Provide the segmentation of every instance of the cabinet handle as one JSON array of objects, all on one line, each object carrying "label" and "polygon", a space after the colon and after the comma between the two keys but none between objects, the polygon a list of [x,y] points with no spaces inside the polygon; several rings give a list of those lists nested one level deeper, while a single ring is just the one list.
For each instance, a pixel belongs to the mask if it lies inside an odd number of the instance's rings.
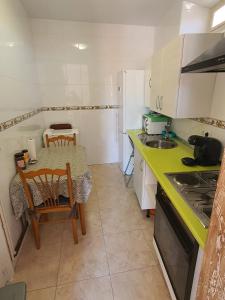
[{"label": "cabinet handle", "polygon": [[151,77],[149,80],[149,88],[151,88]]}]

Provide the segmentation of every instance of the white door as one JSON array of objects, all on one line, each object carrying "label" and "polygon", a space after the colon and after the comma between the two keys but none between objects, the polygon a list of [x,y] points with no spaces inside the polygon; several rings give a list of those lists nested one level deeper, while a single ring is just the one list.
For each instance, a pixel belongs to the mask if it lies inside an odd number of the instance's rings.
[{"label": "white door", "polygon": [[165,47],[164,47],[162,51],[163,55],[162,66],[162,70],[163,70],[161,78],[162,82],[162,86],[161,95],[159,101],[160,112],[165,115],[172,117],[176,117],[179,86],[180,75],[181,63],[182,53],[183,37],[178,37],[180,38],[175,39],[171,42]]},{"label": "white door", "polygon": [[124,110],[124,90],[125,86],[124,85],[125,79],[125,75],[124,71],[122,71],[118,73],[117,78],[117,99],[119,107],[118,112],[118,129],[119,133],[125,133],[126,131],[125,125]]},{"label": "white door", "polygon": [[151,71],[148,69],[146,69],[145,72],[145,86],[144,97],[145,107],[150,107],[150,101],[151,85]]},{"label": "white door", "polygon": [[144,95],[144,70],[126,70],[125,73],[125,81],[124,90],[125,88],[124,95],[125,93],[124,104],[125,130],[130,129],[140,129],[142,126],[142,116],[145,112]]}]

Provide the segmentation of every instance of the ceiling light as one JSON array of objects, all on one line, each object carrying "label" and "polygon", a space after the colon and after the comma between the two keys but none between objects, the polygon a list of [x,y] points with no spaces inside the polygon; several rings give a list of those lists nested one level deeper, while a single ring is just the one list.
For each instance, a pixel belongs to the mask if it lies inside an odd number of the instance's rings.
[{"label": "ceiling light", "polygon": [[15,42],[8,42],[5,44],[9,47],[14,47],[15,46]]},{"label": "ceiling light", "polygon": [[188,12],[193,8],[194,5],[195,7],[195,4],[190,2],[185,2],[185,7]]},{"label": "ceiling light", "polygon": [[83,50],[87,49],[88,45],[87,47],[87,44],[81,43],[76,43],[72,45],[74,46],[73,47],[77,48],[79,50]]}]

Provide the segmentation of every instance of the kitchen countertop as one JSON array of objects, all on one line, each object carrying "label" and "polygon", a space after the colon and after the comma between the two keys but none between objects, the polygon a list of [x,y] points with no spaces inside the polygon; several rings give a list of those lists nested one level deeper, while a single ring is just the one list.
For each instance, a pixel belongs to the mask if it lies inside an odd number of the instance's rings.
[{"label": "kitchen countertop", "polygon": [[177,172],[205,171],[210,170],[218,170],[220,166],[207,167],[197,166],[189,167],[182,164],[181,158],[186,157],[193,157],[193,150],[187,145],[178,139],[175,139],[178,145],[178,146],[172,149],[159,149],[151,148],[142,144],[138,137],[138,134],[142,133],[142,130],[128,130],[128,134],[132,140],[135,146],[138,150],[154,174],[157,180],[161,185],[170,199],[176,209],[179,213],[183,220],[194,236],[198,242],[201,247],[204,247],[206,241],[208,229],[204,228],[196,214],[195,214],[182,197],[176,190],[170,182],[164,173]]}]

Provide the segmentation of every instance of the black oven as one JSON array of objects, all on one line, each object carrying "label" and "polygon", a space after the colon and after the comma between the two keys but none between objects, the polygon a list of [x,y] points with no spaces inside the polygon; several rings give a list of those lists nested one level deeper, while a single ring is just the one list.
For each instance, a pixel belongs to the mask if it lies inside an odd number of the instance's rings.
[{"label": "black oven", "polygon": [[180,300],[188,300],[190,297],[198,251],[198,244],[172,204],[168,197],[160,185],[158,184],[157,194],[155,222],[154,227],[154,238],[171,284],[177,299]]}]

